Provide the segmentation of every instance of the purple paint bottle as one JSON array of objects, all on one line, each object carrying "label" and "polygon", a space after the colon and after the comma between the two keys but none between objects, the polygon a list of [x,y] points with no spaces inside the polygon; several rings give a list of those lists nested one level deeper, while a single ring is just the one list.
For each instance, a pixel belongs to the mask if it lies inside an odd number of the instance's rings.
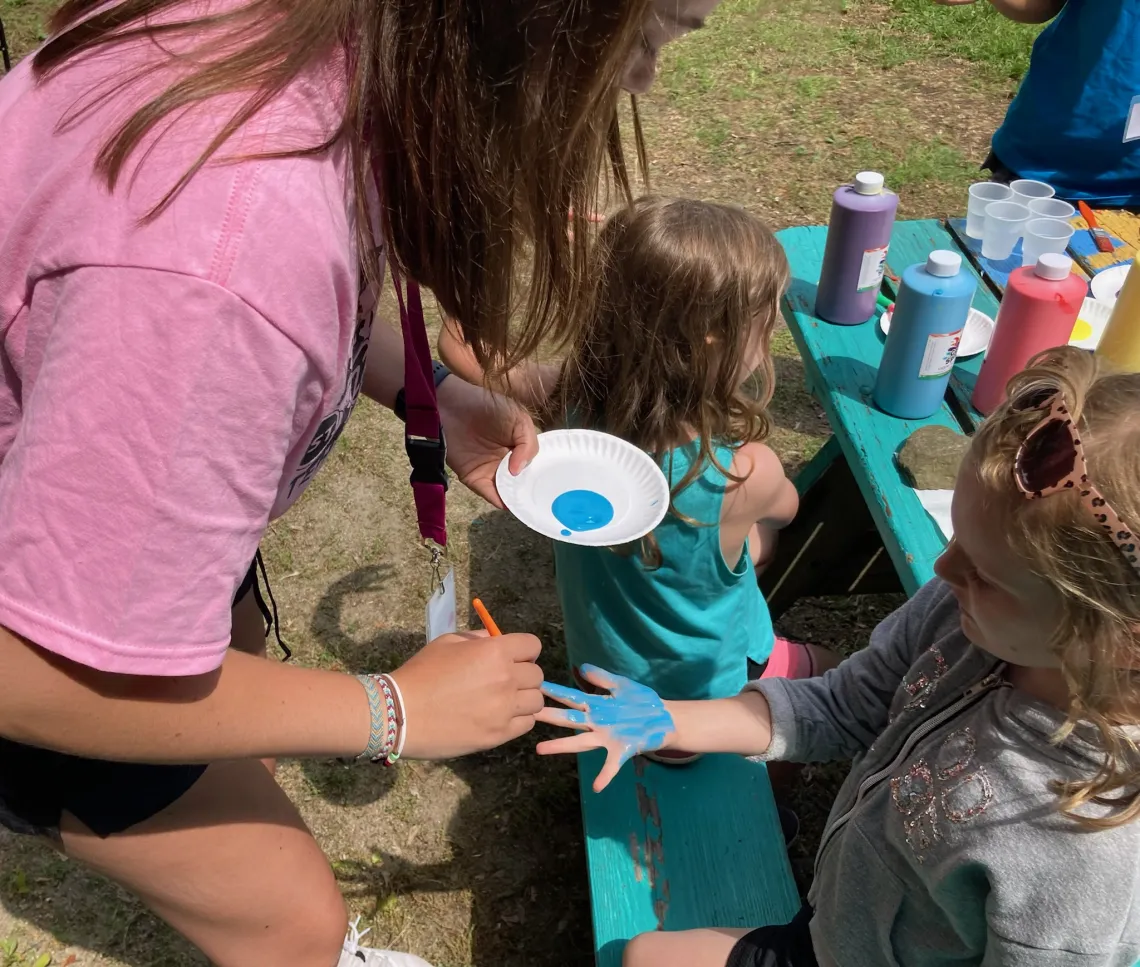
[{"label": "purple paint bottle", "polygon": [[834,193],[815,311],[819,318],[836,324],[853,325],[865,322],[873,315],[884,274],[891,233],[898,204],[898,195],[884,188],[884,176],[875,172],[860,172],[852,185],[843,185]]}]

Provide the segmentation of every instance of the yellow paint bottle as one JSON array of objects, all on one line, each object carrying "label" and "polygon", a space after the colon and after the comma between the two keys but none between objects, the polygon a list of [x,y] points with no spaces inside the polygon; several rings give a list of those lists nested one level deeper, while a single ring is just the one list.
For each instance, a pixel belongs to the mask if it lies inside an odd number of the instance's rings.
[{"label": "yellow paint bottle", "polygon": [[1127,275],[1101,339],[1095,353],[1116,370],[1127,372],[1140,372],[1140,272],[1134,268],[1135,262]]}]

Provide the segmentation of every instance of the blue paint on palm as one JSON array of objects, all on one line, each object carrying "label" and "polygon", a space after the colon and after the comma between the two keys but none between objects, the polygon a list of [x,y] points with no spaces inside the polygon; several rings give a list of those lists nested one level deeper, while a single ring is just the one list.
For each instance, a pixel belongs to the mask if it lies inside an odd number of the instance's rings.
[{"label": "blue paint on palm", "polygon": [[[619,747],[622,764],[641,752],[660,750],[675,732],[675,725],[661,698],[650,688],[620,676],[607,676],[610,680],[608,695],[595,695],[552,683],[544,683],[543,690],[546,695],[558,701],[579,708],[565,714],[565,722],[610,735]],[[585,674],[599,672],[594,666],[583,665],[581,671]]]},{"label": "blue paint on palm", "polygon": [[568,536],[568,532],[581,532],[595,530],[605,526],[613,520],[614,514],[613,506],[609,500],[600,494],[590,490],[572,490],[561,494],[553,500],[551,510],[554,516],[563,527],[563,536]]}]

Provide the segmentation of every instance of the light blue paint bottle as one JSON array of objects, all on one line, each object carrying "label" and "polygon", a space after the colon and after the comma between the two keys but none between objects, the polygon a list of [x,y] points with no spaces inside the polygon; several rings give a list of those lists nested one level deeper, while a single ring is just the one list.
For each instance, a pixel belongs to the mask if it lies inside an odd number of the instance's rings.
[{"label": "light blue paint bottle", "polygon": [[963,272],[961,256],[951,251],[937,250],[930,254],[926,263],[913,265],[904,270],[873,393],[874,403],[885,412],[906,419],[926,419],[941,407],[976,288],[976,281],[971,273]]}]

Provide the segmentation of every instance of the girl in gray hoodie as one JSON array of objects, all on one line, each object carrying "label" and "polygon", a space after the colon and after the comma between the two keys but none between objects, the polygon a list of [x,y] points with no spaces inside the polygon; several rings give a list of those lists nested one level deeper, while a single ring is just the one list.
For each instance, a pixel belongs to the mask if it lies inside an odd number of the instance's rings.
[{"label": "girl in gray hoodie", "polygon": [[735,753],[803,762],[854,759],[823,834],[807,906],[791,924],[748,931],[712,929],[641,935],[626,947],[625,967],[1134,967],[1140,959],[1140,728],[1140,538],[1131,528],[1140,526],[1140,374],[1103,373],[1092,356],[1068,348],[1045,352],[1010,384],[1008,400],[978,430],[958,480],[953,503],[954,537],[935,567],[938,577],[874,631],[870,645],[819,679],[762,679],[734,699],[665,703],[644,687],[593,668],[587,678],[609,693],[598,697],[548,684],[546,693],[571,709],[546,708],[539,718],[580,732],[539,745],[540,753],[609,750],[595,787],[601,789],[631,755],[660,748]]}]

